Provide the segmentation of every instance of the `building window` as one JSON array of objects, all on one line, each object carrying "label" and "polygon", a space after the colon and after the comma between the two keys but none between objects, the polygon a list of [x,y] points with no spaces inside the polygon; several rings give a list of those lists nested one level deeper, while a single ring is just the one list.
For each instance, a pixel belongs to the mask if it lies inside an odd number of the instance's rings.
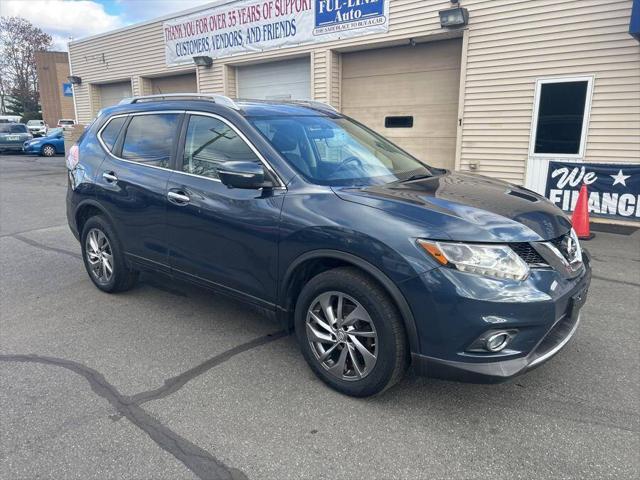
[{"label": "building window", "polygon": [[583,157],[584,152],[590,108],[593,77],[580,77],[576,78],[548,79],[537,80],[530,152],[534,156],[572,157],[577,158]]}]

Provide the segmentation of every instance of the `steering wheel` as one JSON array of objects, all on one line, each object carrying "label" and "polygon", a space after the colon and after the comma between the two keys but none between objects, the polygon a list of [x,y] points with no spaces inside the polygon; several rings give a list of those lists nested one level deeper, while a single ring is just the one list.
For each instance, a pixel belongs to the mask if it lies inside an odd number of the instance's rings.
[{"label": "steering wheel", "polygon": [[357,163],[360,168],[364,167],[363,163],[362,162],[358,157],[354,156],[350,156],[341,161],[339,165],[335,168],[334,169],[332,173],[334,174],[338,172],[343,169],[347,165],[354,162]]}]

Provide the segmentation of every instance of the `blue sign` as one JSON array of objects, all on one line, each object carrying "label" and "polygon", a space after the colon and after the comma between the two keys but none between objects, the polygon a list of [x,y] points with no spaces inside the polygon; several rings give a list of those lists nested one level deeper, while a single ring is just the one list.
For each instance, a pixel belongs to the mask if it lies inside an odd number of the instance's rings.
[{"label": "blue sign", "polygon": [[67,97],[71,97],[73,96],[73,92],[72,85],[71,83],[63,83],[62,85],[63,95]]},{"label": "blue sign", "polygon": [[563,210],[569,212],[574,210],[580,189],[583,184],[587,185],[589,211],[593,216],[623,220],[640,221],[640,164],[622,163],[616,164],[577,163],[549,161],[545,196]]},{"label": "blue sign", "polygon": [[640,40],[640,0],[634,0],[633,2],[630,22],[629,33],[637,39]]},{"label": "blue sign", "polygon": [[315,25],[314,34],[321,34],[366,27],[370,26],[383,24],[386,22],[385,11],[385,0],[316,0],[315,9]]}]

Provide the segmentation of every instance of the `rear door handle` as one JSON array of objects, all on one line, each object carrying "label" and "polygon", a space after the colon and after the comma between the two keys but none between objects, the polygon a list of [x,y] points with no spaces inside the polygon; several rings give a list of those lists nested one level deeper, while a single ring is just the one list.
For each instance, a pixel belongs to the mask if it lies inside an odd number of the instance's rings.
[{"label": "rear door handle", "polygon": [[169,191],[167,195],[169,200],[176,204],[181,205],[185,205],[189,203],[190,201],[190,197],[182,192],[170,191]]},{"label": "rear door handle", "polygon": [[118,181],[118,179],[114,172],[104,172],[102,175],[105,180],[109,183],[114,183]]}]

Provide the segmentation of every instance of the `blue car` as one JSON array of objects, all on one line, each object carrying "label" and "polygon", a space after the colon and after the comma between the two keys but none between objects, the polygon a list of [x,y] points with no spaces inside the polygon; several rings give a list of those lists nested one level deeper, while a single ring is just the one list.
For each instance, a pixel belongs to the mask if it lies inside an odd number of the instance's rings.
[{"label": "blue car", "polygon": [[50,129],[46,136],[32,139],[23,143],[23,152],[30,154],[35,154],[47,157],[51,157],[57,154],[65,154],[63,128]]},{"label": "blue car", "polygon": [[435,168],[423,163],[376,133],[325,105],[312,102],[235,101],[219,95],[184,94],[137,97],[103,110],[68,154],[67,218],[72,232],[80,242],[87,275],[99,290],[112,293],[132,288],[143,270],[199,284],[257,306],[295,332],[304,358],[318,377],[334,389],[354,397],[378,394],[398,381],[411,363],[419,374],[487,383],[502,381],[537,367],[561,350],[576,331],[591,279],[590,261],[564,213],[540,195],[516,185],[476,175]]}]

